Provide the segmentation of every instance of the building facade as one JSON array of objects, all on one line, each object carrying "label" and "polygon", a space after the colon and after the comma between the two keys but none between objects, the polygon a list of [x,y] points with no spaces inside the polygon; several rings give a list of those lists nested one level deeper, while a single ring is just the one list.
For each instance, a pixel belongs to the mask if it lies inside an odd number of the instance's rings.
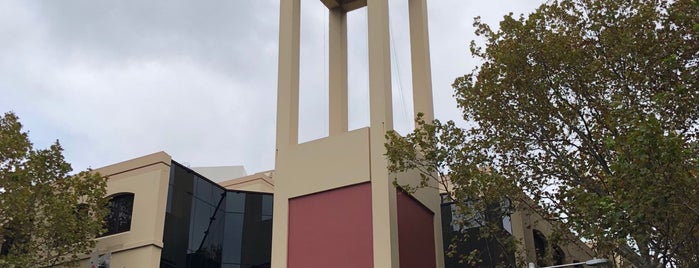
[{"label": "building facade", "polygon": [[[328,136],[300,144],[298,140],[299,120],[300,0],[280,1],[280,16],[275,178],[272,266],[276,268],[372,267],[391,268],[444,268],[439,192],[434,188],[424,188],[409,196],[393,183],[395,178],[401,185],[417,183],[421,177],[418,173],[390,174],[385,156],[385,133],[393,129],[389,13],[388,0],[321,0],[328,9],[328,101],[329,105]],[[348,130],[347,14],[363,7],[367,13],[367,33],[369,82],[369,126],[357,129]],[[410,0],[408,7],[414,112],[423,114],[425,120],[430,121],[433,115],[426,0]]]},{"label": "building facade", "polygon": [[[97,239],[97,245],[92,255],[82,257],[80,267],[122,267],[205,268],[259,268],[270,267],[271,258],[273,197],[271,193],[258,190],[267,186],[269,179],[262,174],[256,179],[254,175],[239,179],[234,183],[223,181],[219,184],[174,161],[166,153],[160,152],[94,170],[107,178],[108,197],[110,201],[110,214],[106,220],[108,231]],[[245,190],[252,188],[259,191]]]},{"label": "building facade", "polygon": [[160,268],[186,268],[190,267],[213,268],[261,268],[270,267],[271,257],[273,198],[271,194],[226,189],[189,169],[173,161],[171,166],[163,236],[163,246],[160,258]]},{"label": "building facade", "polygon": [[[98,169],[108,180],[108,190],[112,205],[108,223],[109,233],[99,239],[93,256],[84,256],[83,267],[109,263],[110,267],[217,268],[255,268],[262,267],[285,268],[435,268],[464,266],[444,254],[454,234],[450,226],[453,215],[448,204],[443,204],[437,187],[425,187],[409,195],[396,185],[416,185],[422,177],[416,172],[393,174],[389,172],[384,146],[386,132],[393,130],[389,13],[388,0],[320,0],[328,8],[329,104],[329,136],[302,144],[298,143],[300,28],[300,0],[280,0],[280,17],[275,171],[215,183],[196,172],[172,160],[170,156],[161,152]],[[348,130],[347,13],[360,8],[367,8],[370,126],[353,130]],[[414,111],[428,121],[434,119],[433,111],[426,0],[409,0],[410,41]],[[528,261],[536,257],[535,240],[531,230],[534,225],[526,215],[514,213],[511,218],[512,227],[502,229],[524,242],[525,253],[518,255]],[[462,248],[488,246],[490,241],[470,241]],[[489,259],[484,265],[494,264],[496,259]]]},{"label": "building facade", "polygon": [[[108,197],[112,200],[111,212],[107,220],[108,231],[98,239],[94,254],[82,256],[80,267],[91,267],[91,261],[96,267],[231,268],[253,268],[272,267],[273,220],[274,210],[275,171],[265,172],[215,183],[189,168],[172,160],[168,154],[159,152],[95,170],[107,178]],[[318,251],[314,258],[330,263],[351,263],[361,267],[374,267],[369,263],[357,264],[357,259],[344,259],[370,255],[371,242],[356,234],[368,231],[371,225],[366,219],[371,207],[366,183],[318,194],[312,199],[298,199],[290,205],[301,218],[292,218],[289,223],[303,232],[288,234],[291,238],[301,242],[289,247],[292,251],[298,248]],[[459,244],[456,251],[464,254],[478,248],[482,262],[476,267],[490,267],[503,261],[512,265],[522,261],[544,264],[544,258],[554,256],[554,263],[567,263],[594,258],[594,253],[584,244],[574,239],[569,244],[553,245],[549,240],[553,227],[534,212],[520,206],[509,216],[492,220],[502,222],[502,234],[516,237],[521,243],[520,251],[504,252],[491,240],[476,238],[480,227],[474,224],[466,231],[472,234],[469,239]],[[425,241],[436,241],[435,237],[423,230],[430,230],[434,215],[407,193],[396,191],[398,222],[408,223],[398,229],[401,248],[418,251]],[[441,238],[444,250],[438,254],[444,259],[446,268],[472,267],[447,254],[453,238],[461,234],[452,222],[458,215],[448,200],[441,203]],[[405,262],[415,267],[432,264],[436,258],[415,253],[421,261]],[[345,249],[344,255],[323,254],[323,246]],[[361,246],[351,249],[341,246],[348,241]],[[328,245],[323,242],[330,233],[334,245]],[[333,221],[332,216],[347,221],[340,223]],[[319,219],[316,215],[331,215],[332,217]],[[333,228],[339,229],[339,235],[333,232]],[[341,230],[336,226],[348,226]],[[327,226],[325,231],[318,226]]]}]

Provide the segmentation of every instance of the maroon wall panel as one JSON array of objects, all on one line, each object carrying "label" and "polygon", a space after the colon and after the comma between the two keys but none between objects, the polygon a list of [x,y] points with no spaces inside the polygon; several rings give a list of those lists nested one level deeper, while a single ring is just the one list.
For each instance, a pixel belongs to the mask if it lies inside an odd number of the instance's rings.
[{"label": "maroon wall panel", "polygon": [[432,268],[436,267],[434,230],[433,221],[434,214],[429,210],[418,202],[402,191],[398,190],[397,195],[397,211],[398,223],[399,245],[399,260],[401,268]]},{"label": "maroon wall panel", "polygon": [[365,183],[295,198],[289,200],[288,268],[368,268],[373,267],[371,189],[370,183]]}]

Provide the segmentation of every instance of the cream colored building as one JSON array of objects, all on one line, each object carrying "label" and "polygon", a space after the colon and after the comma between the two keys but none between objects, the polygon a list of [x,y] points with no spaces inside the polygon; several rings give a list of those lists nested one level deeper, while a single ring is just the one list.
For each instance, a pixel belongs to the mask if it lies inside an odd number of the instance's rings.
[{"label": "cream colored building", "polygon": [[[97,169],[100,174],[108,178],[108,195],[112,197],[133,194],[132,211],[128,230],[123,230],[117,233],[97,238],[97,246],[92,256],[84,256],[80,267],[90,267],[89,262],[94,261],[101,255],[106,256],[111,267],[199,267],[188,263],[169,266],[164,265],[163,254],[167,239],[164,235],[168,224],[165,216],[175,212],[167,210],[176,195],[171,187],[179,172],[185,170],[187,175],[204,177],[192,170],[173,161],[169,155],[164,152],[160,152]],[[552,230],[552,226],[535,213],[525,207],[519,207],[510,218],[509,232],[522,242],[522,250],[518,256],[520,262],[537,262],[537,250],[541,250],[541,239],[545,243]],[[201,178],[199,182],[207,182],[212,185],[216,184],[222,189],[228,190],[227,195],[232,196],[242,193],[264,193],[269,197],[275,193],[275,171],[267,171],[215,183]],[[558,250],[562,263],[588,260],[596,256],[584,243],[573,239],[571,243],[563,245],[548,245],[544,248]],[[224,256],[214,256],[216,264],[206,267],[238,267],[231,263],[223,263]],[[278,237],[271,238],[271,224],[272,214],[268,214],[268,219],[270,236],[268,252],[260,255],[266,255],[271,260],[271,240]],[[183,240],[192,239],[192,234],[184,232],[178,235]],[[442,212],[449,211],[448,204],[441,204]],[[182,256],[195,253],[191,250],[181,252]],[[195,184],[191,196],[200,192]],[[216,213],[212,215],[206,214],[204,218],[216,217]],[[202,244],[205,237],[193,244]],[[444,251],[437,253],[444,258]],[[275,203],[274,210],[280,209]],[[338,239],[333,243],[342,243]],[[440,239],[445,234],[439,233]],[[197,208],[191,207],[192,212]],[[448,267],[462,267],[453,265]],[[450,225],[446,223],[440,226]]]},{"label": "cream colored building", "polygon": [[[113,234],[99,238],[93,257],[85,256],[81,266],[86,267],[101,256],[113,267],[205,267],[343,268],[440,268],[445,267],[442,214],[443,206],[437,188],[424,188],[410,195],[394,185],[394,177],[401,185],[417,183],[421,177],[417,173],[389,174],[384,153],[385,133],[393,128],[388,0],[320,0],[329,10],[328,38],[329,136],[302,144],[298,143],[300,28],[300,0],[281,0],[280,5],[278,81],[275,172],[264,172],[226,181],[216,168],[200,169],[202,173],[216,174],[215,183],[195,171],[175,162],[166,153],[160,152],[98,169],[101,175],[108,177],[108,192],[120,209],[114,212]],[[367,8],[368,29],[370,126],[348,131],[347,14],[359,8]],[[427,121],[433,120],[433,111],[426,0],[408,0],[414,113],[422,113]],[[532,216],[523,211],[512,216],[511,234],[523,238],[527,261],[535,258],[533,230],[548,230]],[[589,252],[570,248],[566,253],[572,260]]]},{"label": "cream colored building", "polygon": [[[97,254],[111,253],[111,267],[159,267],[160,259],[160,252],[163,247],[163,225],[165,218],[165,210],[167,199],[169,175],[172,160],[170,156],[161,152],[97,169],[100,174],[108,178],[107,185],[107,192],[108,196],[125,193],[130,193],[134,195],[132,216],[129,231],[98,238],[96,249]],[[87,260],[81,263],[81,267],[88,267]]]},{"label": "cream colored building", "polygon": [[[187,175],[195,176],[196,181],[189,196],[195,196],[205,189],[202,185],[210,188],[209,192],[219,191],[231,197],[243,194],[252,195],[264,194],[268,201],[269,213],[262,212],[262,220],[268,222],[269,234],[267,252],[271,243],[271,193],[274,184],[268,173],[259,173],[231,180],[223,180],[217,184],[207,179],[190,169],[173,161],[169,155],[163,152],[159,152],[104,167],[94,170],[107,178],[107,195],[111,198],[132,197],[131,206],[127,209],[129,216],[123,218],[128,220],[117,220],[121,226],[115,233],[97,238],[97,245],[93,254],[83,256],[79,267],[88,267],[102,257],[102,261],[107,261],[111,267],[183,267],[182,265],[189,267],[199,267],[188,258],[186,262],[168,266],[164,253],[165,241],[181,240],[185,241],[190,240],[189,244],[205,244],[208,238],[201,235],[195,240],[196,235],[207,232],[190,227],[189,233],[175,233],[174,237],[165,237],[167,227],[174,224],[168,222],[167,216],[177,214],[169,208],[174,206],[174,199],[178,197],[172,189],[183,169]],[[212,257],[219,263],[218,267],[237,267],[243,263],[230,263],[223,266],[226,259],[221,255]],[[214,213],[202,214],[205,221],[213,217],[222,217]],[[182,256],[197,254],[192,250],[187,249],[180,252]],[[190,211],[198,213],[197,207],[192,206]],[[240,175],[236,171],[231,176]],[[116,212],[120,215],[127,213]]]},{"label": "cream colored building", "polygon": [[586,261],[595,258],[605,256],[597,256],[592,249],[573,235],[568,235],[563,237],[562,241],[555,243],[551,240],[554,230],[554,226],[531,208],[529,205],[519,205],[515,210],[511,217],[513,234],[521,243],[521,247],[518,258],[527,263],[537,263],[542,266],[547,264],[556,265]]}]

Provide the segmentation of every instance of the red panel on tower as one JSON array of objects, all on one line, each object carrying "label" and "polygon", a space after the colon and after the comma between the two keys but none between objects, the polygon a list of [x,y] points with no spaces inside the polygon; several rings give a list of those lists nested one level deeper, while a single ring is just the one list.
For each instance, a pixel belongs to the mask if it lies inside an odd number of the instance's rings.
[{"label": "red panel on tower", "polygon": [[288,268],[325,268],[329,267],[340,268],[368,268],[373,267],[371,189],[371,183],[365,183],[295,198],[289,200]]},{"label": "red panel on tower", "polygon": [[434,228],[433,221],[434,213],[425,207],[418,201],[414,199],[404,192],[398,189],[397,196],[397,209],[399,242],[399,262],[401,268],[436,268],[435,245]]}]

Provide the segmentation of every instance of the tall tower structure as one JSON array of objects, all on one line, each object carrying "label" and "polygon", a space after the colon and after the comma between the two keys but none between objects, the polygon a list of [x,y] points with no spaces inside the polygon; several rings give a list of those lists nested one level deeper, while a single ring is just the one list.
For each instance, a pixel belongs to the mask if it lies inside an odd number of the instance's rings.
[{"label": "tall tower structure", "polygon": [[[389,174],[384,154],[385,132],[393,129],[390,58],[389,13],[388,0],[320,0],[329,10],[329,137],[298,144],[299,90],[300,5],[300,0],[280,0],[280,13],[277,126],[272,264],[273,268],[318,268],[322,267],[353,268],[375,267],[386,268],[438,268],[444,266],[440,218],[440,199],[437,190],[424,188],[410,195],[393,185],[394,178],[398,178],[399,184],[418,183],[419,174]],[[346,14],[356,9],[367,7],[368,30],[370,117],[369,127],[348,131],[347,32]],[[426,120],[433,120],[433,111],[428,36],[426,0],[407,0],[409,4],[411,57],[414,111],[424,113]]]}]

